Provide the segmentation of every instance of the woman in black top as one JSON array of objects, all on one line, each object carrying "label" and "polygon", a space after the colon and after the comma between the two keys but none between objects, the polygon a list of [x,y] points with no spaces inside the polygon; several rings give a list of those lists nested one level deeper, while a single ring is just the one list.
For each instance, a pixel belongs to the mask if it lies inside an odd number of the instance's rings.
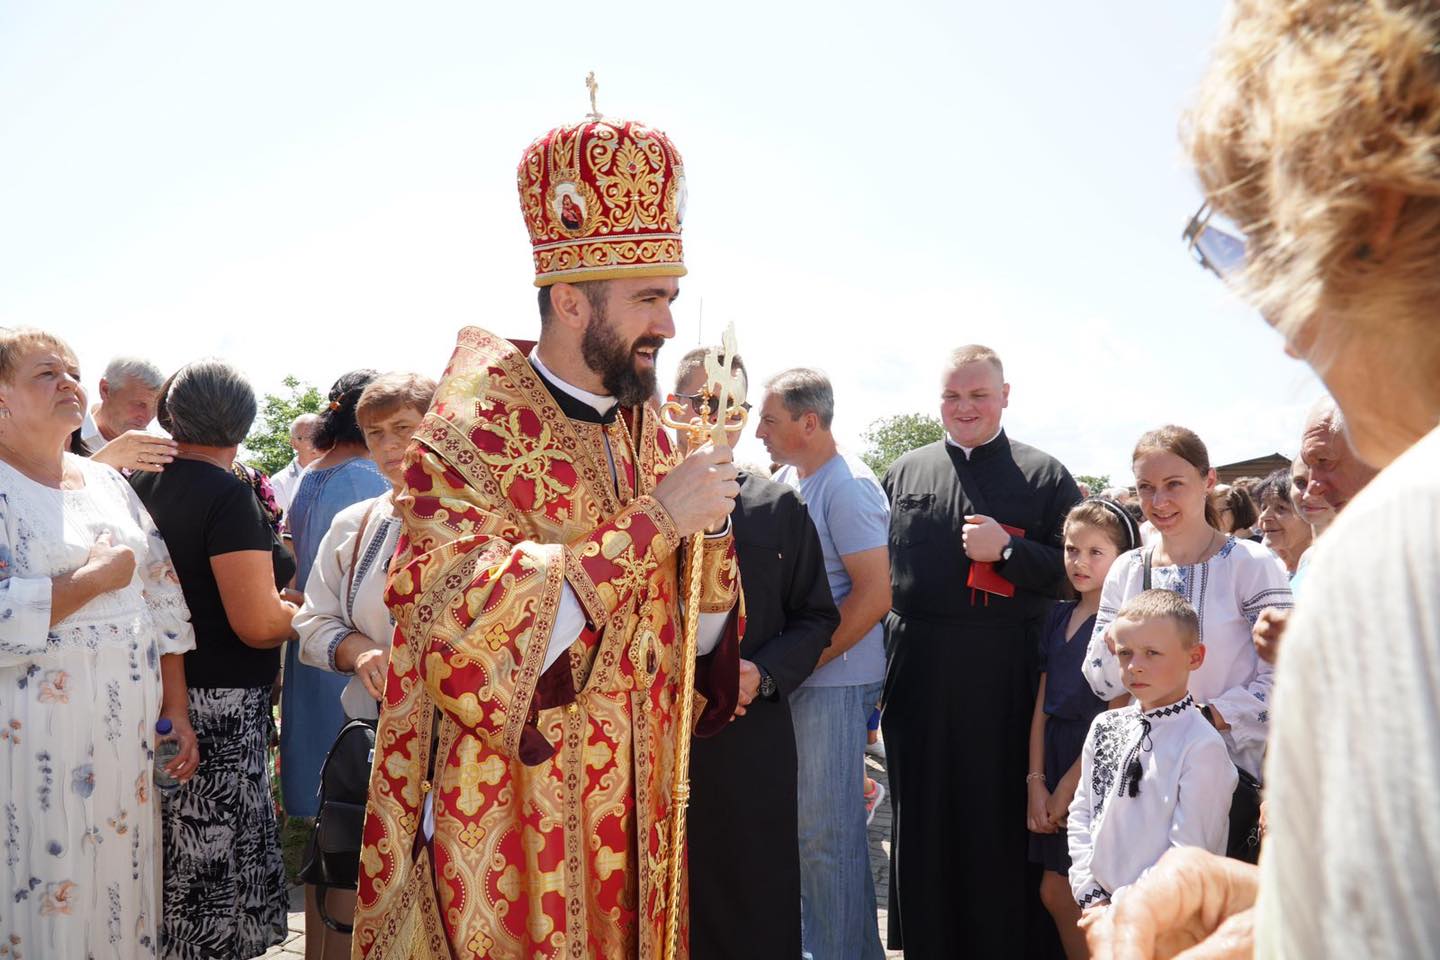
[{"label": "woman in black top", "polygon": [[290,624],[295,608],[278,590],[294,574],[293,562],[284,551],[272,551],[273,536],[252,489],[231,472],[238,445],[247,433],[256,413],[255,393],[242,375],[220,360],[205,360],[187,365],[165,382],[159,402],[158,420],[178,444],[177,459],[160,473],[137,474],[131,481],[167,543],[191,613],[197,646],[184,657],[191,719],[202,749],[199,769],[192,781],[164,799],[164,907],[161,924],[162,957],[256,957],[285,937],[288,899],[266,759],[271,727],[270,690],[279,669],[281,643],[294,636]]}]

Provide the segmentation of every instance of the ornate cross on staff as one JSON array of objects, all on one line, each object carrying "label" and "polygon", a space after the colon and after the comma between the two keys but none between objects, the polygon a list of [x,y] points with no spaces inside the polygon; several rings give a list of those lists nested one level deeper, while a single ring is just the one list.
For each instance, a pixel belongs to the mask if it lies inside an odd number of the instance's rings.
[{"label": "ornate cross on staff", "polygon": [[[694,690],[701,587],[701,562],[704,532],[692,536],[687,553],[687,602],[681,666],[679,713],[675,730],[676,741],[667,880],[665,960],[673,960],[677,956],[679,935],[680,881],[684,853],[686,814],[689,797],[689,767],[693,720]],[[743,427],[749,413],[743,408],[743,377],[732,367],[737,353],[732,322],[724,330],[721,349],[708,351],[703,362],[707,380],[700,390],[702,399],[697,417],[679,403],[666,403],[662,408],[662,422],[674,429],[686,431],[692,449],[709,439],[716,443],[726,443],[726,431]]]}]

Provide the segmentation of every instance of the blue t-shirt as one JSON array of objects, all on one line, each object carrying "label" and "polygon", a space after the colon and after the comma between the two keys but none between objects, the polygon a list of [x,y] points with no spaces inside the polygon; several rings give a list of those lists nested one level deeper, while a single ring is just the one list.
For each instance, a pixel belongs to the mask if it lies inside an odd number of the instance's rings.
[{"label": "blue t-shirt", "polygon": [[[859,458],[839,452],[811,475],[801,479],[793,466],[785,466],[773,478],[798,490],[805,502],[820,538],[828,581],[837,607],[852,590],[852,582],[841,557],[888,545],[889,504],[883,490],[870,469]],[[868,684],[884,680],[885,664],[882,623],[878,623],[847,652],[814,672],[803,685],[829,687]]]}]

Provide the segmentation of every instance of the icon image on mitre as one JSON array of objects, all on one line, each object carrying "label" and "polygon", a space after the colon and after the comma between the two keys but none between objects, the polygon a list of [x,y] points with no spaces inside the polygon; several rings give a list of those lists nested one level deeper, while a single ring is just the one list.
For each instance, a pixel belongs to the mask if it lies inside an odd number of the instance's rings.
[{"label": "icon image on mitre", "polygon": [[553,217],[563,230],[571,234],[579,234],[584,230],[588,215],[588,206],[574,183],[568,182],[561,182],[556,184],[552,190],[551,205]]}]

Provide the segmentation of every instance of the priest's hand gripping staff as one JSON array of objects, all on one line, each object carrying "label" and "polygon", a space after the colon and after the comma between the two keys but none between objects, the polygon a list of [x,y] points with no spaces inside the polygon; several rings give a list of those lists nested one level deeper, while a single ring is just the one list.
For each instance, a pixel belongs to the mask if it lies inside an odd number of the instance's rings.
[{"label": "priest's hand gripping staff", "polygon": [[[686,584],[687,588],[676,741],[670,829],[664,960],[673,960],[677,955],[680,924],[680,885],[684,853],[686,814],[689,797],[689,766],[693,721],[694,692],[701,589],[701,560],[705,533],[700,531],[690,538],[687,553]],[[741,376],[730,368],[737,353],[732,323],[725,329],[720,350],[707,353],[704,363],[706,377],[698,416],[693,416],[687,407],[673,402],[662,405],[661,421],[676,431],[686,431],[691,450],[709,440],[717,444],[726,444],[726,431],[742,429],[749,413],[743,408]]]}]

